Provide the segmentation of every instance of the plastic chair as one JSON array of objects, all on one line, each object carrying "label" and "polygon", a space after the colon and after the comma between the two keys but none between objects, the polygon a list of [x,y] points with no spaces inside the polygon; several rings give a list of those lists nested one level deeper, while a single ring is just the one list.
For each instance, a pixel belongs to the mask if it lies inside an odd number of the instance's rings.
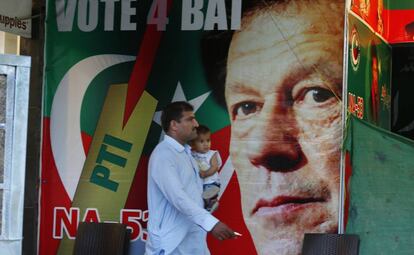
[{"label": "plastic chair", "polygon": [[315,234],[305,234],[302,249],[302,255],[359,255],[359,236],[352,234]]},{"label": "plastic chair", "polygon": [[74,246],[73,255],[124,255],[128,254],[130,237],[130,233],[126,226],[126,225],[118,223],[91,223],[83,222],[79,224]]}]

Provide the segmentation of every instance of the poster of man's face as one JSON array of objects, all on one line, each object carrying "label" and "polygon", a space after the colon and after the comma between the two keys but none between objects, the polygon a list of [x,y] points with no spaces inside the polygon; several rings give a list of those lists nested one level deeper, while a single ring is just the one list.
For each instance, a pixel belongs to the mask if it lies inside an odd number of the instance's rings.
[{"label": "poster of man's face", "polygon": [[234,32],[228,42],[228,51],[225,59],[223,84],[225,102],[231,123],[230,157],[237,174],[241,195],[241,202],[244,220],[251,235],[258,254],[292,255],[301,253],[304,233],[336,233],[338,225],[339,175],[341,134],[342,88],[342,57],[344,2],[323,0],[316,1],[295,0],[291,1],[258,1],[243,11],[241,30]]},{"label": "poster of man's face", "polygon": [[[208,126],[211,131],[211,149],[219,151],[224,164],[219,172],[221,184],[219,207],[212,215],[242,235],[234,240],[219,241],[207,233],[207,244],[212,255],[300,255],[305,233],[338,233],[340,174],[340,155],[342,131],[342,84],[345,0],[195,0],[101,1],[49,0],[47,4],[45,47],[44,129],[42,145],[42,175],[39,241],[39,254],[71,253],[78,221],[111,221],[129,224],[131,231],[131,254],[143,255],[148,236],[147,227],[151,216],[147,204],[148,160],[155,147],[163,138],[160,116],[163,107],[175,101],[187,101],[194,106],[194,114],[198,123]],[[127,162],[124,166],[102,158],[103,152],[109,157],[114,153]],[[119,144],[128,144],[122,151]]]}]

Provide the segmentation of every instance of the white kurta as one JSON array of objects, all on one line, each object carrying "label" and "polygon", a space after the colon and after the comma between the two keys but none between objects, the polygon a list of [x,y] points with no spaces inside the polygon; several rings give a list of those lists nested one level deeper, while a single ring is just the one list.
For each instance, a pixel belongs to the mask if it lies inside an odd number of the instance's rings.
[{"label": "white kurta", "polygon": [[146,255],[158,255],[162,254],[169,255],[187,255],[191,254],[202,255],[206,255],[210,254],[206,243],[206,231],[210,231],[218,221],[216,218],[203,208],[202,191],[203,193],[202,180],[199,176],[197,163],[191,156],[190,146],[183,146],[172,138],[166,135],[163,141],[157,145],[151,155],[149,163],[148,184],[148,207],[149,211],[148,232],[148,238],[146,246]]}]

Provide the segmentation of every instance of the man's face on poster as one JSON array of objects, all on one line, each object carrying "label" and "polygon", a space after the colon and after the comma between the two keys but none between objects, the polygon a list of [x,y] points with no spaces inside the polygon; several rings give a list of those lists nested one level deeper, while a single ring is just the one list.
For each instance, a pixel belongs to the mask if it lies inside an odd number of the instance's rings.
[{"label": "man's face on poster", "polygon": [[343,2],[321,1],[294,1],[284,6],[274,5],[245,14],[242,23],[242,29],[234,34],[230,46],[227,63],[227,74],[225,88],[226,102],[231,119],[232,129],[230,150],[232,161],[237,172],[242,196],[242,207],[244,219],[253,238],[258,254],[292,255],[300,253],[304,233],[319,232],[337,232],[338,221],[339,177],[341,130],[341,113],[343,22]]}]

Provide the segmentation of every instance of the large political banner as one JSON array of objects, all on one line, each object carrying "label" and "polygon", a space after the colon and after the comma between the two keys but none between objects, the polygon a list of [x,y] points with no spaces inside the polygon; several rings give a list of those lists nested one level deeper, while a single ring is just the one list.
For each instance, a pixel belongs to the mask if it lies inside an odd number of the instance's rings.
[{"label": "large political banner", "polygon": [[198,122],[208,126],[212,133],[212,148],[219,151],[224,163],[219,173],[221,185],[219,207],[213,214],[243,236],[236,239],[221,242],[208,235],[207,240],[211,254],[266,254],[289,255],[300,254],[303,234],[309,232],[336,233],[338,228],[339,172],[341,133],[344,1],[318,0],[311,3],[306,0],[276,1],[264,0],[153,0],[149,1],[123,0],[48,0],[47,5],[45,61],[39,254],[71,254],[79,222],[122,222],[132,230],[130,254],[144,254],[148,213],[146,197],[148,160],[152,150],[163,137],[160,118],[162,108],[170,102],[186,100],[193,105]]}]

